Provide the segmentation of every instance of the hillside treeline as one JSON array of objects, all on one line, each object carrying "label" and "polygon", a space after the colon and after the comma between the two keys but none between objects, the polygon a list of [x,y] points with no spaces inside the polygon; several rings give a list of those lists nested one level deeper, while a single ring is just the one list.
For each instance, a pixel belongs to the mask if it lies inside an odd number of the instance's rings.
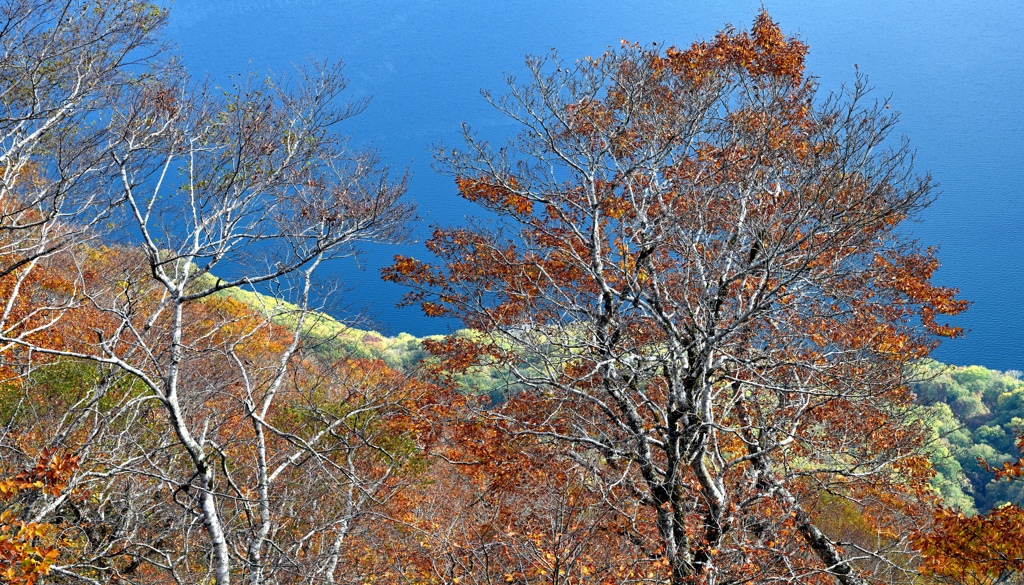
[{"label": "hillside treeline", "polygon": [[[912,365],[911,387],[916,396],[916,403],[927,408],[921,418],[934,432],[928,454],[936,472],[930,483],[941,496],[944,504],[972,514],[1010,503],[1018,504],[1024,501],[1024,482],[997,479],[991,469],[1016,460],[1021,455],[1016,443],[1024,428],[1024,382],[1019,371],[1002,372],[979,366],[955,366],[931,360],[925,360]],[[429,356],[422,339],[403,333],[394,337],[346,326],[326,316],[320,330],[310,334],[325,348],[352,357],[380,360],[398,370],[412,372]],[[509,387],[509,372],[493,367],[480,367],[453,377],[461,392],[488,395],[493,400],[502,400]],[[453,333],[456,338],[474,336],[473,331],[464,330]],[[427,341],[440,341],[444,336],[430,336]]]},{"label": "hillside treeline", "polygon": [[[288,381],[264,420],[276,436],[262,457],[249,451],[255,439],[249,393],[267,386],[275,369],[270,362],[290,340],[296,308],[254,292],[213,295],[195,307],[188,320],[205,328],[207,341],[195,348],[188,367],[204,392],[187,396],[188,415],[203,424],[203,440],[214,447],[233,509],[225,522],[226,533],[244,543],[259,523],[259,508],[249,509],[263,485],[277,551],[272,560],[276,579],[331,570],[336,578],[432,581],[440,574],[477,576],[485,569],[490,579],[545,578],[555,569],[571,582],[636,578],[636,545],[641,536],[614,514],[600,511],[605,494],[589,486],[585,474],[554,473],[555,447],[548,441],[515,433],[498,419],[479,418],[508,396],[509,372],[486,366],[453,376],[423,345],[480,336],[472,331],[421,339],[404,334],[393,337],[345,326],[324,314],[309,313]],[[202,555],[188,562],[189,550],[204,550],[203,537],[191,543],[190,489],[179,483],[191,467],[186,451],[167,437],[169,421],[134,376],[91,360],[42,354],[21,374],[9,366],[0,395],[4,454],[7,546],[23,558],[37,556],[52,582],[74,573],[140,583],[160,578],[160,557],[174,560],[173,574],[184,580],[209,571]],[[913,387],[932,433],[925,447],[937,472],[930,482],[943,504],[974,513],[1020,499],[1021,480],[996,479],[978,457],[995,467],[1018,458],[1013,439],[1020,414],[1013,406],[1024,388],[1016,376],[974,366],[957,368],[930,361],[917,364]],[[98,313],[79,306],[36,334],[68,351],[104,330]],[[811,503],[822,524],[867,542],[878,534],[863,510],[820,495]],[[130,249],[90,249],[87,287],[123,284],[135,270],[138,253]],[[47,263],[47,278],[26,283],[22,299],[53,298],[74,288],[55,261]],[[233,381],[226,359],[242,359],[253,374],[252,387]],[[271,466],[275,472],[261,480],[259,470]],[[649,573],[659,566],[657,555],[651,556]],[[21,353],[9,347],[7,360]]]}]

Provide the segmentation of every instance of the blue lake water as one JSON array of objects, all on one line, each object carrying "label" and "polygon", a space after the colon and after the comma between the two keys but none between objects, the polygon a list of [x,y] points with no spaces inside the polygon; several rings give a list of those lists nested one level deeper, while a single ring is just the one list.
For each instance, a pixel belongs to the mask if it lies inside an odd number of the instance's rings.
[{"label": "blue lake water", "polygon": [[[955,322],[971,330],[965,338],[943,343],[934,356],[952,363],[1024,370],[1024,96],[1024,0],[858,1],[737,0],[732,2],[605,0],[550,2],[519,0],[499,3],[476,0],[174,0],[169,33],[193,74],[227,85],[230,76],[249,71],[284,71],[309,59],[345,59],[351,97],[373,96],[370,108],[342,128],[358,144],[375,146],[395,168],[411,168],[410,197],[419,204],[422,236],[432,224],[459,224],[476,209],[457,198],[452,181],[431,170],[430,145],[458,142],[459,123],[467,122],[483,135],[497,140],[516,130],[480,98],[479,89],[502,90],[504,73],[523,71],[523,56],[556,49],[567,60],[598,54],[623,40],[684,46],[699,37],[710,37],[726,23],[747,28],[763,4],[788,34],[796,34],[810,45],[808,68],[827,92],[853,80],[855,64],[902,115],[901,129],[917,151],[916,169],[930,172],[940,188],[940,197],[911,229],[925,244],[940,246],[938,283],[958,287],[974,305]],[[378,271],[395,253],[416,254],[420,246],[370,248],[360,262],[335,263],[330,272],[349,287],[343,302],[353,309],[365,309],[383,332],[442,333],[456,325],[422,317],[416,309],[395,309],[402,288],[379,281]]]}]

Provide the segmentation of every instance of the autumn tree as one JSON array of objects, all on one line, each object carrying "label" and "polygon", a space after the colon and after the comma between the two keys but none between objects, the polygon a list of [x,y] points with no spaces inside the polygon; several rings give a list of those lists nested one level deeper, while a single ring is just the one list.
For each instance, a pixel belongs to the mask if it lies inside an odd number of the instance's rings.
[{"label": "autumn tree", "polygon": [[[636,504],[642,511],[624,531],[637,550],[655,550],[668,568],[652,577],[677,583],[770,581],[863,583],[906,580],[917,555],[908,541],[909,522],[919,514],[930,467],[920,451],[921,438],[907,416],[912,404],[904,373],[909,362],[927,355],[940,337],[960,334],[935,319],[965,309],[952,290],[929,283],[938,261],[898,227],[930,203],[930,182],[913,174],[909,146],[891,136],[897,118],[885,103],[871,102],[863,79],[827,98],[803,69],[807,45],[784,34],[764,12],[749,31],[727,30],[684,49],[632,45],[574,63],[531,57],[525,84],[509,77],[509,92],[490,103],[521,126],[517,137],[498,150],[467,130],[464,149],[439,151],[440,164],[454,176],[460,195],[490,211],[489,219],[469,227],[437,229],[427,243],[432,262],[399,256],[384,276],[413,288],[407,299],[431,315],[459,318],[481,337],[434,342],[431,348],[452,370],[488,364],[512,368],[507,400],[482,415],[514,421],[517,433],[560,444],[562,465],[587,469],[590,484],[605,486],[607,509],[623,515]],[[843,515],[862,527],[863,537],[844,538]]]},{"label": "autumn tree", "polygon": [[[189,307],[183,338],[191,344],[183,365],[181,408],[188,424],[198,425],[202,442],[216,466],[210,495],[231,551],[230,575],[261,584],[361,579],[363,566],[351,566],[346,560],[367,553],[366,523],[382,523],[388,503],[415,481],[425,465],[421,451],[420,403],[430,403],[433,388],[374,361],[327,357],[305,346],[287,354],[294,331],[274,323],[263,310],[234,298],[222,296]],[[0,438],[4,450],[30,452],[39,445],[57,444],[75,453],[80,466],[59,488],[20,502],[19,513],[30,526],[51,526],[49,534],[61,535],[60,557],[45,564],[53,581],[197,582],[213,575],[211,543],[203,519],[194,460],[171,427],[163,408],[143,379],[116,366],[65,359],[37,365],[24,384],[4,387],[0,400],[6,433]],[[115,280],[140,269],[139,254],[107,249],[96,260]],[[63,352],[85,351],[90,345],[65,342]],[[102,332],[102,315],[92,315],[87,325]],[[282,368],[286,373],[284,383],[273,385]],[[252,413],[253,403],[267,411]],[[50,329],[62,329],[63,319]],[[75,318],[90,316],[77,310]]]},{"label": "autumn tree", "polygon": [[[914,534],[915,543],[922,549],[925,558],[919,570],[924,574],[941,582],[969,585],[990,585],[1019,582],[1024,565],[1024,508],[1010,501],[983,514],[970,516],[948,507],[940,506],[936,510],[934,522]],[[998,468],[989,468],[995,475],[997,481],[1019,480],[1024,474],[1024,458],[1013,462],[1007,462]],[[1024,453],[1024,434],[1017,439],[1017,448]]]},{"label": "autumn tree", "polygon": [[33,585],[50,572],[51,566],[58,556],[60,547],[68,545],[58,534],[58,528],[52,524],[29,521],[22,518],[26,502],[32,502],[41,491],[56,495],[67,489],[66,485],[77,465],[77,459],[43,449],[34,467],[0,480],[0,506],[4,507],[0,515],[0,574],[5,582],[17,585]]},{"label": "autumn tree", "polygon": [[[3,176],[0,227],[0,287],[4,308],[0,320],[0,409],[4,417],[2,477],[16,477],[36,461],[36,453],[69,452],[78,464],[53,490],[36,491],[18,504],[19,523],[2,526],[13,538],[31,538],[28,529],[53,524],[65,539],[59,559],[40,551],[51,579],[70,582],[227,582],[240,578],[252,583],[334,581],[342,575],[345,547],[365,517],[397,493],[415,470],[419,451],[412,414],[417,397],[431,389],[379,364],[320,354],[308,345],[308,332],[317,327],[325,291],[316,271],[333,258],[352,255],[361,243],[402,241],[413,209],[403,200],[405,177],[391,174],[372,151],[352,149],[337,131],[338,123],[361,111],[367,102],[341,100],[346,83],[339,64],[314,63],[288,78],[245,78],[227,90],[194,83],[175,63],[155,58],[166,13],[151,3],[131,0],[14,1],[0,8],[4,112],[0,113]],[[117,228],[122,246],[98,238],[108,222]]]},{"label": "autumn tree", "polygon": [[630,534],[629,514],[616,513],[606,506],[605,486],[593,482],[585,467],[559,465],[562,446],[540,437],[521,434],[506,419],[478,417],[473,406],[481,397],[464,394],[431,406],[436,412],[425,416],[431,429],[427,452],[433,461],[420,482],[403,493],[404,499],[391,513],[397,522],[380,523],[381,558],[387,566],[377,576],[387,582],[433,582],[479,585],[511,583],[616,583],[656,572],[665,561],[654,551],[641,556],[626,536]]},{"label": "autumn tree", "polygon": [[[117,141],[109,119],[111,108],[136,81],[161,67],[162,41],[154,34],[164,24],[167,14],[152,3],[130,0],[107,2],[80,0],[10,0],[0,8],[0,172],[0,330],[45,328],[69,297],[55,293],[55,288],[75,289],[73,279],[56,288],[57,276],[49,263],[88,239],[96,237],[114,209],[108,188],[114,178],[111,153]],[[48,448],[54,445],[38,440],[49,428],[39,425],[19,435],[11,418],[5,418],[3,470],[5,481],[3,521],[4,551],[0,563],[6,582],[33,582],[48,572],[58,553],[67,551],[66,543],[52,536],[59,531],[38,514],[48,499],[65,491],[72,478],[43,482],[42,466],[76,459]],[[0,344],[3,355],[0,378],[5,398],[12,398],[33,367],[26,353],[9,344]],[[21,395],[23,405],[39,402],[32,397]],[[5,416],[18,409],[5,408]]]},{"label": "autumn tree", "polygon": [[[11,284],[30,274],[35,263],[96,232],[93,228],[109,217],[112,207],[107,188],[113,178],[111,154],[118,139],[110,122],[111,108],[121,100],[125,92],[161,67],[161,43],[155,33],[164,24],[167,14],[152,3],[135,0],[112,2],[85,0],[11,0],[0,7],[0,74],[4,81],[0,97],[0,229],[4,234],[0,252],[0,276],[14,275]],[[5,295],[7,318],[14,295]]]}]

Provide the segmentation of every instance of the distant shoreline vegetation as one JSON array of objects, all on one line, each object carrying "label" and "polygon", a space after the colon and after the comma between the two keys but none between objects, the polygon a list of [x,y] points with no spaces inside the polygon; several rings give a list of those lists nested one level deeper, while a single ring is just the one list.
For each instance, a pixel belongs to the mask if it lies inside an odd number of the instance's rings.
[{"label": "distant shoreline vegetation", "polygon": [[[934,430],[929,452],[937,473],[931,482],[933,489],[941,495],[946,505],[970,514],[986,511],[1004,504],[1024,502],[1024,481],[994,480],[994,475],[979,460],[995,467],[1017,459],[1016,437],[1024,430],[1024,377],[1018,370],[999,371],[976,365],[958,366],[927,359],[919,363],[912,387],[924,412],[922,420]],[[445,335],[418,337],[405,333],[388,336],[372,330],[351,327],[328,315],[316,313],[307,332],[307,342],[328,355],[380,360],[392,368],[409,371],[429,356],[422,343],[424,339],[441,340]],[[457,381],[467,391],[480,394],[498,394],[507,378],[498,369],[477,368],[470,373],[461,374]],[[255,307],[267,308],[274,299],[254,292],[235,289],[222,293]],[[471,330],[459,330],[449,335],[472,336]]]}]

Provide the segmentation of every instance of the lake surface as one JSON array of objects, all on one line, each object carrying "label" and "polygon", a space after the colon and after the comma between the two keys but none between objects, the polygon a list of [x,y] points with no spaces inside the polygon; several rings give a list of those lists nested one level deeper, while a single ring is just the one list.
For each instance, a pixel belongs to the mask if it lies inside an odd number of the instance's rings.
[{"label": "lake surface", "polygon": [[[370,108],[341,129],[358,144],[376,147],[395,168],[412,170],[409,196],[417,202],[425,223],[417,229],[421,237],[432,224],[460,224],[477,210],[457,197],[453,182],[431,170],[430,147],[438,143],[458,144],[459,124],[467,122],[484,136],[496,141],[516,130],[480,98],[480,89],[503,90],[503,72],[521,72],[525,54],[542,54],[554,48],[567,60],[598,54],[622,40],[686,46],[699,37],[710,37],[727,23],[747,28],[763,4],[787,34],[795,34],[810,45],[808,70],[827,92],[853,80],[855,65],[902,116],[900,128],[917,151],[916,170],[932,173],[941,195],[911,229],[923,243],[940,247],[937,283],[958,287],[974,306],[955,322],[971,330],[965,338],[945,342],[933,355],[956,364],[979,364],[1002,370],[1024,367],[1024,0],[863,1],[761,0],[662,2],[636,0],[541,2],[306,0],[174,0],[169,33],[193,74],[223,85],[242,72],[286,71],[310,58],[345,60],[351,98],[373,96]],[[349,287],[343,302],[353,310],[365,309],[384,333],[443,334],[455,324],[422,317],[416,309],[395,309],[403,289],[380,281],[377,272],[396,253],[419,254],[421,246],[368,248],[362,261],[332,265],[331,274]]]}]

